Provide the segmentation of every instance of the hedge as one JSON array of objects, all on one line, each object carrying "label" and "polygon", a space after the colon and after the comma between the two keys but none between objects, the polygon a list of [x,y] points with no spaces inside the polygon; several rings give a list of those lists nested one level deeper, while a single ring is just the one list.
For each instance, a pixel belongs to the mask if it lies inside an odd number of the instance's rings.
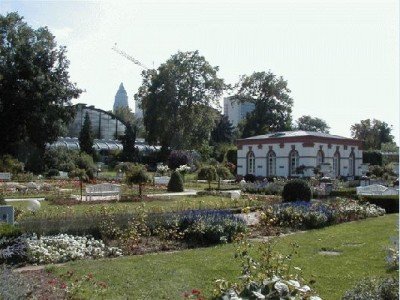
[{"label": "hedge", "polygon": [[357,193],[357,192],[356,188],[344,188],[346,189],[334,190],[332,191],[329,196],[336,197],[344,197],[356,199],[358,198]]},{"label": "hedge", "polygon": [[374,204],[386,210],[386,213],[399,213],[399,196],[397,195],[381,195],[383,196],[377,195],[370,195],[366,196],[362,196],[361,199],[362,201],[366,201],[370,203],[370,204]]}]

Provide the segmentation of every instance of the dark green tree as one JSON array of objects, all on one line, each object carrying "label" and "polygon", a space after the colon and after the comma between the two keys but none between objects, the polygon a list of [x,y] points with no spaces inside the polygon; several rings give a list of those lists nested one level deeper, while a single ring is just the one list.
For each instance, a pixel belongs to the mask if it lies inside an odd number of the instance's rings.
[{"label": "dark green tree", "polygon": [[78,97],[81,92],[70,80],[68,70],[69,62],[66,56],[66,47],[57,46],[55,38],[46,27],[34,29],[27,25],[17,13],[10,13],[6,15],[0,15],[0,145],[0,154],[17,154],[20,146],[28,144],[32,146],[25,148],[39,150],[40,155],[44,153],[46,143],[54,142],[64,132],[66,123],[73,119],[73,109],[68,107],[73,99]]},{"label": "dark green tree", "polygon": [[127,123],[125,131],[125,135],[121,138],[122,146],[123,144],[123,149],[121,155],[122,160],[125,161],[132,162],[135,160],[136,156],[136,150],[135,146],[136,136],[136,130],[131,123]]},{"label": "dark green tree", "polygon": [[82,151],[88,154],[93,154],[93,146],[94,140],[91,127],[91,123],[90,118],[88,112],[86,112],[83,125],[79,135],[79,143],[81,151]]},{"label": "dark green tree", "polygon": [[308,115],[304,115],[297,119],[294,129],[298,130],[311,131],[325,133],[329,133],[330,128],[327,123],[323,120],[319,118],[314,118]]},{"label": "dark green tree", "polygon": [[152,144],[159,143],[164,150],[170,147],[174,149],[196,149],[202,147],[203,143],[208,143],[211,130],[213,129],[216,113],[212,106],[217,106],[223,91],[226,87],[223,80],[217,77],[218,67],[211,66],[204,57],[199,55],[198,51],[192,52],[179,52],[171,57],[156,70],[150,70],[142,73],[143,83],[134,99],[139,102],[143,111],[143,120],[145,128],[147,141]]},{"label": "dark green tree", "polygon": [[211,135],[211,145],[215,145],[223,143],[230,143],[233,141],[234,133],[234,128],[233,126],[226,115],[223,115],[217,120],[215,128],[212,130]]},{"label": "dark green tree", "polygon": [[353,124],[351,127],[351,134],[353,138],[364,141],[364,150],[377,149],[377,150],[381,149],[382,143],[386,143],[393,142],[394,138],[391,134],[392,128],[385,122],[375,119],[371,120],[367,119],[365,120],[361,120],[360,123]]},{"label": "dark green tree", "polygon": [[252,103],[256,106],[252,112],[248,113],[245,119],[239,124],[242,137],[246,137],[264,134],[272,132],[291,129],[291,116],[293,101],[289,95],[290,91],[287,86],[287,82],[282,77],[278,77],[270,72],[256,72],[249,76],[242,76],[236,87],[236,92],[233,97],[239,102],[246,103]]}]

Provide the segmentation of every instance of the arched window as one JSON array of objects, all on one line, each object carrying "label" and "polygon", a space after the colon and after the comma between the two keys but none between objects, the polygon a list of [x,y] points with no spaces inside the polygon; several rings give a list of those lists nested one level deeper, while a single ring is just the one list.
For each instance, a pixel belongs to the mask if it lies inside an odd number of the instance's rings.
[{"label": "arched window", "polygon": [[320,149],[317,153],[317,166],[320,166],[323,162],[324,164],[324,152],[321,150]]},{"label": "arched window", "polygon": [[296,170],[299,165],[299,156],[298,151],[294,150],[292,150],[289,155],[289,176],[293,175],[291,174],[296,174]]},{"label": "arched window", "polygon": [[247,174],[255,174],[255,156],[253,152],[251,151],[249,151],[247,155]]},{"label": "arched window", "polygon": [[268,152],[267,157],[267,174],[265,174],[269,177],[270,176],[276,176],[276,156],[275,152],[271,150],[271,151]]},{"label": "arched window", "polygon": [[355,174],[355,156],[353,150],[350,154],[349,159],[349,164],[348,169],[349,167],[349,176],[354,176]]},{"label": "arched window", "polygon": [[333,169],[335,176],[335,177],[339,177],[340,175],[340,153],[337,151],[336,151],[333,158]]}]

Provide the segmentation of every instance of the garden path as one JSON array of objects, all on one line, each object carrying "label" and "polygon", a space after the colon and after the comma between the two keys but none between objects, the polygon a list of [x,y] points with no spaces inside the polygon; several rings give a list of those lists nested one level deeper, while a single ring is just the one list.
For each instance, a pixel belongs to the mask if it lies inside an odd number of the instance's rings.
[{"label": "garden path", "polygon": [[8,199],[3,199],[7,202],[15,202],[30,201],[32,200],[43,201],[46,199],[44,198],[6,198]]},{"label": "garden path", "polygon": [[155,194],[151,194],[145,195],[148,197],[162,197],[179,196],[185,196],[196,195],[197,193],[197,191],[195,190],[186,190],[182,192],[167,193]]}]

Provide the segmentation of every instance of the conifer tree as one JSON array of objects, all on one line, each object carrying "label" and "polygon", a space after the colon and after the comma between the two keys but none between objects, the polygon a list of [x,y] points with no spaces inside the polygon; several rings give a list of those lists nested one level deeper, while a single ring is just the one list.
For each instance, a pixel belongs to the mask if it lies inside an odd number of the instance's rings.
[{"label": "conifer tree", "polygon": [[90,155],[93,154],[93,146],[94,140],[91,127],[91,123],[90,118],[88,112],[86,112],[83,125],[81,131],[79,135],[79,143],[81,151],[85,152]]}]

